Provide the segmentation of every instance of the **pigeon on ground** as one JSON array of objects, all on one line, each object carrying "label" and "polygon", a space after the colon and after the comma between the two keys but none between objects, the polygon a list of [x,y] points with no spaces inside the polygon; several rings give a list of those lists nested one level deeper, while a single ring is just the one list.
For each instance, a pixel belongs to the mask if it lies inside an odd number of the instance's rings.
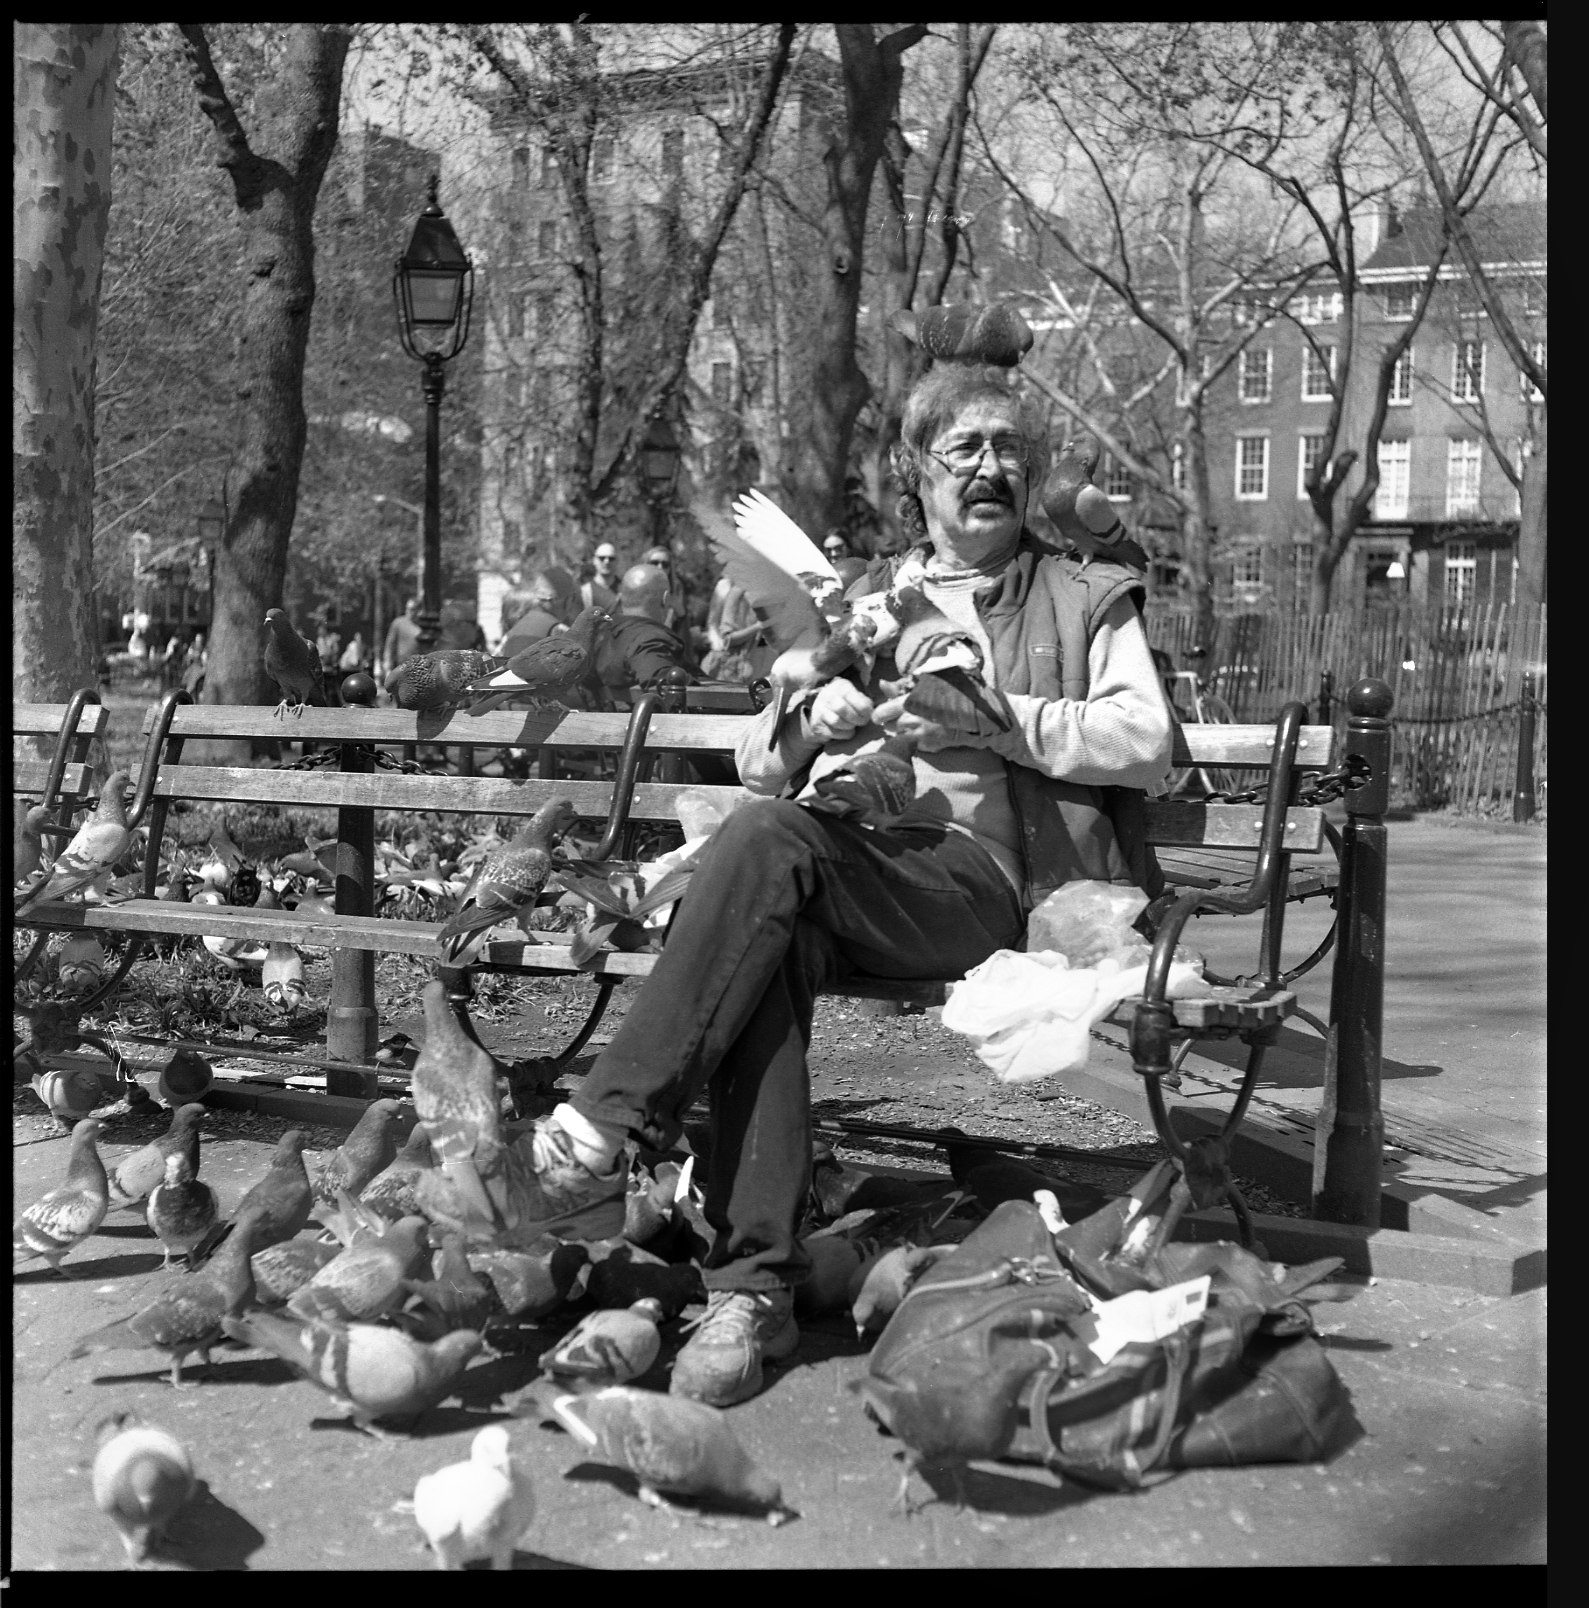
[{"label": "pigeon on ground", "polygon": [[311,1280],[321,1269],[342,1252],[343,1246],[317,1238],[300,1237],[258,1251],[250,1259],[258,1303],[275,1307],[286,1302],[293,1293]]},{"label": "pigeon on ground", "polygon": [[82,823],[68,845],[57,858],[48,876],[42,877],[16,899],[14,909],[19,912],[39,902],[61,900],[94,887],[101,892],[133,840],[126,816],[126,799],[130,788],[128,772],[118,770],[107,779],[94,812]]},{"label": "pigeon on ground", "polygon": [[13,885],[25,883],[41,869],[43,852],[43,825],[50,821],[50,811],[41,804],[32,806],[15,821],[12,873]]},{"label": "pigeon on ground", "polygon": [[394,1123],[401,1110],[398,1100],[386,1098],[374,1101],[366,1108],[344,1141],[315,1172],[312,1182],[315,1201],[330,1205],[336,1204],[339,1192],[344,1191],[357,1199],[368,1184],[394,1161],[398,1153]]},{"label": "pigeon on ground", "polygon": [[63,1257],[97,1230],[108,1210],[108,1180],[95,1145],[100,1124],[90,1119],[78,1122],[73,1132],[65,1181],[25,1209],[13,1226],[14,1269],[34,1258],[42,1258],[57,1271],[70,1278],[79,1276],[61,1265]]},{"label": "pigeon on ground", "polygon": [[178,1048],[160,1072],[157,1088],[158,1097],[168,1108],[177,1109],[187,1104],[201,1101],[213,1085],[213,1068],[207,1060],[195,1051]]},{"label": "pigeon on ground", "polygon": [[123,1158],[109,1177],[109,1199],[111,1208],[117,1210],[137,1209],[146,1201],[149,1194],[166,1177],[166,1161],[170,1155],[180,1152],[187,1156],[190,1170],[196,1177],[199,1164],[199,1131],[206,1107],[197,1103],[186,1103],[175,1110],[166,1133]]},{"label": "pigeon on ground", "polygon": [[84,1067],[62,1070],[44,1069],[32,1076],[31,1085],[40,1099],[66,1129],[72,1129],[92,1112],[105,1098],[104,1086],[96,1074]]},{"label": "pigeon on ground", "polygon": [[1145,572],[1149,563],[1146,552],[1126,532],[1106,494],[1091,482],[1101,456],[1101,445],[1095,437],[1085,432],[1067,441],[1053,463],[1042,496],[1042,508],[1059,532],[1081,556],[1083,569],[1096,556]]},{"label": "pigeon on ground", "polygon": [[302,956],[292,944],[284,941],[270,941],[262,968],[262,987],[265,1000],[281,1009],[296,1012],[307,1001],[308,993]]},{"label": "pigeon on ground", "polygon": [[966,1137],[961,1129],[946,1125],[936,1130],[948,1138],[944,1144],[954,1181],[973,1196],[984,1211],[989,1212],[1006,1200],[1031,1200],[1036,1191],[1044,1190],[1053,1192],[1065,1217],[1073,1223],[1093,1214],[1115,1197],[1107,1191],[1075,1180],[1049,1177],[1014,1157],[971,1144],[951,1142]]},{"label": "pigeon on ground", "polygon": [[667,1261],[618,1237],[588,1244],[591,1263],[584,1293],[600,1307],[608,1309],[627,1308],[642,1300],[656,1300],[666,1318],[676,1317],[692,1301],[705,1301],[706,1294],[697,1260]]},{"label": "pigeon on ground", "polygon": [[1013,305],[1004,302],[982,307],[966,303],[933,306],[918,313],[901,309],[890,316],[891,325],[937,361],[1014,368],[1033,344],[1033,331]]},{"label": "pigeon on ground", "polygon": [[502,669],[506,660],[474,649],[444,649],[425,654],[416,654],[398,664],[387,676],[385,686],[398,708],[420,712],[433,712],[460,707],[471,700],[470,686]]},{"label": "pigeon on ground", "polygon": [[361,1205],[370,1211],[394,1220],[421,1212],[415,1185],[420,1176],[436,1165],[427,1133],[422,1125],[416,1125],[391,1163],[364,1187],[359,1197]]},{"label": "pigeon on ground", "polygon": [[590,1262],[586,1245],[543,1237],[526,1247],[469,1247],[466,1252],[469,1267],[489,1281],[505,1315],[533,1322],[555,1311],[566,1302],[582,1269]]},{"label": "pigeon on ground", "polygon": [[324,708],[327,704],[323,670],[316,647],[298,634],[281,608],[268,609],[264,622],[268,628],[263,659],[265,669],[284,694],[274,713],[277,718],[282,720],[290,707],[299,718],[306,703]]},{"label": "pigeon on ground", "polygon": [[661,1340],[658,1326],[664,1319],[663,1305],[653,1298],[645,1298],[624,1309],[596,1311],[587,1315],[554,1346],[539,1356],[540,1368],[549,1375],[565,1383],[577,1381],[585,1385],[623,1385],[646,1374],[660,1354]]},{"label": "pigeon on ground", "polygon": [[575,689],[594,665],[598,644],[611,629],[611,615],[594,605],[578,615],[567,634],[537,640],[510,658],[502,668],[471,683],[467,690],[475,699],[468,710],[471,716],[483,715],[516,697],[527,696],[538,706],[561,706],[561,700]]},{"label": "pigeon on ground", "polygon": [[878,748],[853,756],[839,769],[824,774],[814,785],[819,802],[809,800],[809,806],[856,818],[866,825],[893,826],[913,806],[916,793],[915,771],[912,762],[917,740],[909,737],[889,737]]},{"label": "pigeon on ground", "polygon": [[[300,1129],[287,1131],[279,1141],[266,1174],[244,1194],[234,1214],[234,1223],[250,1212],[257,1213],[252,1245],[254,1251],[294,1238],[306,1226],[313,1204],[313,1195],[301,1154],[305,1137]],[[190,1256],[190,1265],[199,1266],[226,1239],[231,1224],[218,1223]]]},{"label": "pigeon on ground", "polygon": [[521,922],[536,903],[552,870],[551,848],[578,819],[578,812],[570,799],[549,801],[516,834],[512,841],[478,861],[473,879],[457,911],[444,924],[437,938],[442,961],[451,968],[470,965],[490,928],[501,923]]},{"label": "pigeon on ground", "polygon": [[953,1245],[920,1246],[900,1245],[891,1248],[869,1263],[862,1263],[852,1275],[847,1293],[858,1340],[870,1332],[880,1332],[918,1279],[933,1265],[956,1249]]},{"label": "pigeon on ground", "polygon": [[462,1237],[448,1233],[433,1256],[431,1278],[406,1278],[403,1285],[409,1294],[401,1319],[416,1337],[430,1341],[457,1329],[472,1329],[483,1332],[491,1318],[502,1309],[491,1284],[470,1267]]},{"label": "pigeon on ground", "polygon": [[197,1484],[187,1448],[168,1432],[122,1412],[104,1420],[98,1428],[99,1443],[92,1470],[92,1487],[96,1506],[115,1523],[132,1567],[141,1566],[169,1523],[194,1494]]},{"label": "pigeon on ground", "polygon": [[182,1389],[181,1368],[184,1358],[196,1351],[207,1368],[210,1363],[210,1349],[222,1339],[224,1319],[247,1308],[255,1294],[250,1262],[251,1240],[262,1213],[256,1207],[238,1217],[235,1227],[213,1259],[197,1272],[177,1275],[140,1311],[83,1336],[63,1360],[74,1360],[94,1352],[123,1349],[157,1349],[172,1356],[171,1385]]},{"label": "pigeon on ground", "polygon": [[694,1400],[615,1385],[590,1394],[558,1396],[551,1404],[555,1415],[576,1439],[605,1462],[633,1474],[639,1482],[639,1497],[653,1505],[666,1507],[665,1495],[700,1497],[771,1510],[768,1517],[783,1517],[781,1485],[757,1467],[736,1437],[724,1412]]},{"label": "pigeon on ground", "polygon": [[169,1270],[173,1254],[189,1255],[218,1220],[218,1203],[213,1190],[195,1176],[187,1155],[180,1147],[165,1158],[165,1177],[150,1194],[145,1219],[164,1247],[164,1269]]},{"label": "pigeon on ground", "polygon": [[794,1288],[795,1313],[799,1317],[819,1317],[849,1304],[848,1290],[852,1279],[862,1265],[863,1253],[854,1242],[840,1236],[814,1236],[802,1242],[813,1265],[805,1280]]},{"label": "pigeon on ground", "polygon": [[288,1311],[306,1321],[317,1319],[332,1322],[373,1321],[399,1305],[406,1294],[406,1278],[423,1268],[427,1261],[426,1224],[417,1216],[390,1223],[376,1217],[380,1232],[363,1236],[320,1269],[311,1280],[288,1298]]},{"label": "pigeon on ground", "polygon": [[362,1323],[335,1325],[319,1321],[305,1322],[283,1314],[255,1311],[225,1319],[225,1331],[239,1341],[275,1354],[330,1395],[359,1428],[380,1437],[373,1420],[416,1416],[448,1396],[484,1342],[476,1331],[455,1331],[428,1346],[395,1328]]},{"label": "pigeon on ground", "polygon": [[517,1542],[524,1536],[533,1518],[534,1506],[530,1481],[512,1456],[508,1430],[497,1423],[480,1430],[472,1441],[469,1461],[447,1466],[420,1478],[414,1489],[414,1515],[442,1570],[462,1570],[466,1562],[489,1557],[493,1570],[509,1570]]},{"label": "pigeon on ground", "polygon": [[57,977],[62,987],[76,991],[92,988],[102,982],[109,963],[104,943],[97,932],[76,934],[63,945],[57,961]]},{"label": "pigeon on ground", "polygon": [[268,958],[269,951],[265,945],[254,942],[246,938],[205,935],[202,940],[204,948],[230,971],[235,973],[262,968]]}]

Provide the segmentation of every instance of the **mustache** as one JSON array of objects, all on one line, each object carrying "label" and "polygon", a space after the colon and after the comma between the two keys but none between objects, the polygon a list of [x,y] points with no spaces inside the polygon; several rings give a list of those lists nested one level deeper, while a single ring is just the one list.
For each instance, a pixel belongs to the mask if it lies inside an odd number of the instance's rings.
[{"label": "mustache", "polygon": [[977,500],[994,500],[1007,504],[1013,505],[1013,491],[1007,482],[1002,478],[995,480],[980,476],[968,484],[962,495],[962,502],[969,502]]}]

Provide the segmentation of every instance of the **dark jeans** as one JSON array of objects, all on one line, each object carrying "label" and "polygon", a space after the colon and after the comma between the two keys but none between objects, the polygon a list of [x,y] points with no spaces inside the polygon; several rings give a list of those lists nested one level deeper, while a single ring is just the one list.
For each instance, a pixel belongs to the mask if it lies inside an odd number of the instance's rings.
[{"label": "dark jeans", "polygon": [[798,1281],[811,1264],[794,1237],[810,1186],[811,1144],[807,1052],[816,995],[850,971],[895,978],[954,978],[1019,940],[1025,925],[1019,900],[991,857],[967,836],[934,825],[874,831],[781,800],[745,805],[722,824],[680,902],[664,952],[618,1030],[571,1103],[590,1119],[624,1127],[652,1148],[668,1148],[678,1140],[685,1112],[709,1083],[712,1141],[705,1211],[718,1239],[706,1271],[707,1288],[768,1289]]}]

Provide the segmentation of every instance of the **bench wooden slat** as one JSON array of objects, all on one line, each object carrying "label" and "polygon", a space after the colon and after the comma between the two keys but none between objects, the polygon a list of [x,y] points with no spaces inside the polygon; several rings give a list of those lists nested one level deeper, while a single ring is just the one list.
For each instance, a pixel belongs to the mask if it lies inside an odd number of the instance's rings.
[{"label": "bench wooden slat", "polygon": [[[1274,726],[1270,724],[1193,724],[1180,726],[1176,731],[1172,762],[1175,766],[1214,765],[1229,767],[1268,767],[1272,759]],[[1299,730],[1296,763],[1307,768],[1329,768],[1334,762],[1336,743],[1334,728],[1322,726],[1304,726]]]},{"label": "bench wooden slat", "polygon": [[[50,768],[49,762],[40,760],[15,760],[13,764],[13,792],[17,795],[42,797]],[[68,762],[63,771],[60,792],[62,798],[78,799],[95,791],[95,775],[91,766]]]},{"label": "bench wooden slat", "polygon": [[[67,703],[51,704],[22,703],[13,705],[13,734],[23,736],[58,735],[68,707]],[[110,711],[102,704],[86,704],[82,709],[76,732],[77,738],[89,738],[103,735],[109,721]]]},{"label": "bench wooden slat", "polygon": [[[1145,806],[1148,841],[1156,846],[1206,846],[1257,851],[1264,811],[1260,805],[1206,804],[1193,801],[1148,800]],[[1324,845],[1324,810],[1315,806],[1294,806],[1287,811],[1283,843],[1287,850],[1299,853],[1318,853]]]}]

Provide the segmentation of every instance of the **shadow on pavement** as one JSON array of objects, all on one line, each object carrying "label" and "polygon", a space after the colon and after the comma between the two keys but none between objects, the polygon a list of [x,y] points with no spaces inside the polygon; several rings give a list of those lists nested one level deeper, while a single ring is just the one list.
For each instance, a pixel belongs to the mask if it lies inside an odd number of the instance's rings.
[{"label": "shadow on pavement", "polygon": [[156,1555],[178,1562],[193,1570],[247,1570],[249,1556],[263,1546],[267,1537],[243,1516],[217,1498],[206,1481],[200,1480],[194,1497],[168,1527],[167,1540]]},{"label": "shadow on pavement", "polygon": [[[128,1256],[118,1256],[85,1261],[73,1261],[68,1264],[79,1280],[106,1278],[131,1277],[157,1270],[162,1266],[163,1256],[159,1254],[139,1254]],[[14,1274],[13,1284],[30,1284],[56,1281],[60,1275],[41,1263],[38,1269]]]},{"label": "shadow on pavement", "polygon": [[[733,1503],[725,1499],[687,1498],[670,1496],[666,1499],[668,1507],[680,1513],[692,1516],[719,1515],[731,1516],[765,1523],[767,1510],[760,1506]],[[633,1473],[602,1464],[581,1461],[564,1472],[563,1479],[579,1483],[603,1483],[626,1496],[639,1500],[639,1481]]]}]

